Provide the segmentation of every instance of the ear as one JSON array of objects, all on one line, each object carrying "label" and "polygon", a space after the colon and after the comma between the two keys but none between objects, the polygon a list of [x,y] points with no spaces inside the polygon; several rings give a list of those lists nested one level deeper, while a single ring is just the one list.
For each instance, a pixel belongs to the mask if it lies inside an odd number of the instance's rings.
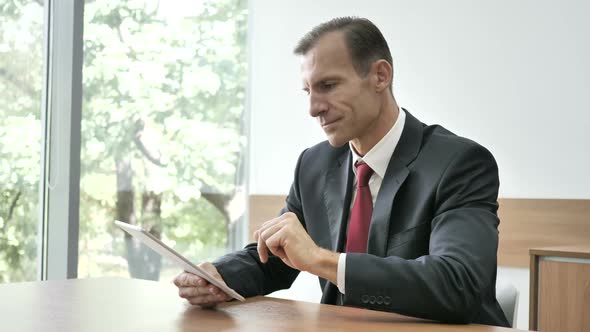
[{"label": "ear", "polygon": [[375,86],[376,92],[380,93],[381,92],[388,89],[392,83],[393,73],[393,69],[391,65],[385,60],[381,59],[374,62],[372,66],[373,76],[375,80]]}]

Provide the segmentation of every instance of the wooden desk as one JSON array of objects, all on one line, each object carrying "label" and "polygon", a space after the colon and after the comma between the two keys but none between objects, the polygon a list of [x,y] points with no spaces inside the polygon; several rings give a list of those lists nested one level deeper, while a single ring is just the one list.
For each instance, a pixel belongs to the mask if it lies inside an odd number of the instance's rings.
[{"label": "wooden desk", "polygon": [[529,328],[533,330],[546,331],[590,331],[590,244],[586,245],[550,247],[530,249],[530,309]]},{"label": "wooden desk", "polygon": [[81,279],[79,280],[51,281],[0,285],[0,330],[25,332],[34,331],[239,331],[376,331],[450,331],[476,331],[485,332],[516,331],[511,329],[480,325],[452,325],[432,323],[389,313],[263,297],[250,298],[244,303],[233,302],[220,305],[216,310],[205,310],[191,306],[177,296],[177,289],[171,284],[129,279]]}]

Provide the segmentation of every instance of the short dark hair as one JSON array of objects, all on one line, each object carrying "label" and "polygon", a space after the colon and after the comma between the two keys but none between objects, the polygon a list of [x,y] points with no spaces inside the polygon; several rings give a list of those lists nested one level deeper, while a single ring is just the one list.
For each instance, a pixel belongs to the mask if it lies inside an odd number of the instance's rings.
[{"label": "short dark hair", "polygon": [[359,76],[364,77],[369,73],[372,64],[378,60],[383,59],[393,66],[391,53],[385,39],[379,29],[369,20],[365,18],[351,17],[339,17],[323,23],[315,27],[300,40],[294,50],[295,55],[304,55],[315,46],[319,39],[326,34],[332,32],[343,32],[345,40],[354,68]]}]

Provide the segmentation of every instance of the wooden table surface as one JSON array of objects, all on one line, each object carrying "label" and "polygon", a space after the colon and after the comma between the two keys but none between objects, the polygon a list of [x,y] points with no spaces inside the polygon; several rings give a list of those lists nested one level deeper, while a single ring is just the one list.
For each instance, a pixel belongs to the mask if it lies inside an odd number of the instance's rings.
[{"label": "wooden table surface", "polygon": [[463,331],[496,332],[517,330],[481,325],[454,325],[433,323],[390,313],[264,297],[249,298],[246,302],[232,302],[223,304],[214,309],[206,310],[191,306],[177,296],[177,291],[173,284],[119,278],[100,278],[5,284],[0,284],[0,331],[36,332],[41,331],[217,331],[357,331],[365,332],[394,331]]}]

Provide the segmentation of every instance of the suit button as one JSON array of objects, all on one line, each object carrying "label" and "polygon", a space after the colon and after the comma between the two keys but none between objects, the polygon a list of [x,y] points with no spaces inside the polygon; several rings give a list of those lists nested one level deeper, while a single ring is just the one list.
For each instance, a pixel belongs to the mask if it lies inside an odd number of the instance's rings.
[{"label": "suit button", "polygon": [[388,296],[387,295],[384,299],[384,304],[387,305],[391,304],[391,298]]},{"label": "suit button", "polygon": [[369,302],[369,296],[367,295],[363,295],[361,298],[361,302],[365,304]]},{"label": "suit button", "polygon": [[376,300],[376,297],[374,296],[370,296],[369,299],[369,303],[371,304],[375,304]]},{"label": "suit button", "polygon": [[378,296],[377,299],[377,304],[383,304],[384,298],[383,300],[383,296]]}]

